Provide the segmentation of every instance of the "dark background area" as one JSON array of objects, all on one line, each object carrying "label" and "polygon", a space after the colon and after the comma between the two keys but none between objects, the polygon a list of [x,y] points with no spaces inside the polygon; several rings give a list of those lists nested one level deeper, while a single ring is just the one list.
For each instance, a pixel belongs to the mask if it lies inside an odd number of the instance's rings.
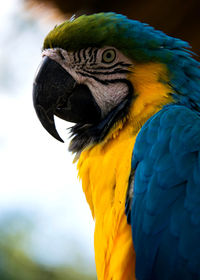
[{"label": "dark background area", "polygon": [[194,51],[199,55],[200,53],[200,38],[199,34],[200,26],[200,0],[170,0],[166,1],[160,0],[126,0],[120,1],[112,0],[108,1],[94,0],[78,0],[74,1],[64,0],[25,0],[32,3],[45,3],[45,6],[51,4],[58,8],[61,13],[66,14],[75,14],[77,15],[111,11],[123,14],[130,18],[145,22],[156,28],[161,30],[171,36],[177,37],[187,41],[192,45]]}]

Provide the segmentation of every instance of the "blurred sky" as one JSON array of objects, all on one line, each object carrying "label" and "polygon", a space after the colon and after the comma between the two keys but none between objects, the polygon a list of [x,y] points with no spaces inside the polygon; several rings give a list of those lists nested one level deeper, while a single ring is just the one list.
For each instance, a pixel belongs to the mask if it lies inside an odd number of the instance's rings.
[{"label": "blurred sky", "polygon": [[[32,103],[32,85],[34,76],[41,59],[41,48],[44,37],[54,26],[56,22],[39,21],[34,18],[31,12],[24,9],[22,0],[8,0],[2,2],[0,12],[0,131],[0,216],[12,211],[16,212],[21,211],[30,217],[36,224],[29,248],[32,255],[43,263],[55,264],[73,261],[78,257],[85,259],[83,266],[90,266],[94,271],[93,239],[94,224],[80,184],[77,178],[76,165],[72,164],[73,157],[67,150],[68,142],[61,144],[50,136],[42,127],[34,111]],[[60,119],[55,120],[62,139],[67,139],[67,132],[66,127],[70,125]]]}]

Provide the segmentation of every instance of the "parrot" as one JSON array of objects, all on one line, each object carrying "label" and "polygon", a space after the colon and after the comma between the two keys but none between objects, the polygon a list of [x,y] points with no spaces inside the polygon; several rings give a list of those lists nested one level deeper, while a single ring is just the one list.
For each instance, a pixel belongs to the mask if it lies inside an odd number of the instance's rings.
[{"label": "parrot", "polygon": [[57,140],[64,142],[56,130],[54,115],[71,123],[69,151],[73,153],[84,193],[95,222],[94,239],[95,261],[98,280],[200,280],[200,68],[200,64],[191,49],[190,44],[180,39],[169,36],[145,23],[130,19],[123,15],[112,12],[104,12],[71,18],[63,22],[48,33],[42,46],[42,61],[37,71],[33,84],[33,102],[36,113],[43,127]]}]

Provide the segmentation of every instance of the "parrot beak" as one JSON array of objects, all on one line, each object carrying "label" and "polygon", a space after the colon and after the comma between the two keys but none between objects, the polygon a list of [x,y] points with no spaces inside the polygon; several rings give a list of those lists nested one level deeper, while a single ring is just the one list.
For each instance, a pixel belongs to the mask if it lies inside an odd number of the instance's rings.
[{"label": "parrot beak", "polygon": [[77,84],[71,75],[58,63],[48,57],[44,57],[36,75],[33,86],[33,102],[35,110],[40,121],[44,128],[54,137],[59,141],[64,142],[59,135],[55,127],[54,116],[55,115],[67,121],[83,124],[94,124],[101,120],[101,111],[87,86],[82,84]]}]

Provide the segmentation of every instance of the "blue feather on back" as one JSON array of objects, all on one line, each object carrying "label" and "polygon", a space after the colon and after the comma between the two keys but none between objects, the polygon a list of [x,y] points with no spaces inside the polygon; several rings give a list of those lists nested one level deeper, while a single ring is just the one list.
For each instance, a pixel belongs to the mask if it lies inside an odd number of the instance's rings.
[{"label": "blue feather on back", "polygon": [[198,113],[182,105],[173,105],[166,106],[159,112],[146,122],[142,128],[136,140],[133,153],[132,162],[132,167],[135,171],[134,186],[134,194],[132,204],[131,213],[129,213],[129,220],[132,226],[133,240],[136,253],[136,278],[139,280],[200,280],[200,117]]}]

